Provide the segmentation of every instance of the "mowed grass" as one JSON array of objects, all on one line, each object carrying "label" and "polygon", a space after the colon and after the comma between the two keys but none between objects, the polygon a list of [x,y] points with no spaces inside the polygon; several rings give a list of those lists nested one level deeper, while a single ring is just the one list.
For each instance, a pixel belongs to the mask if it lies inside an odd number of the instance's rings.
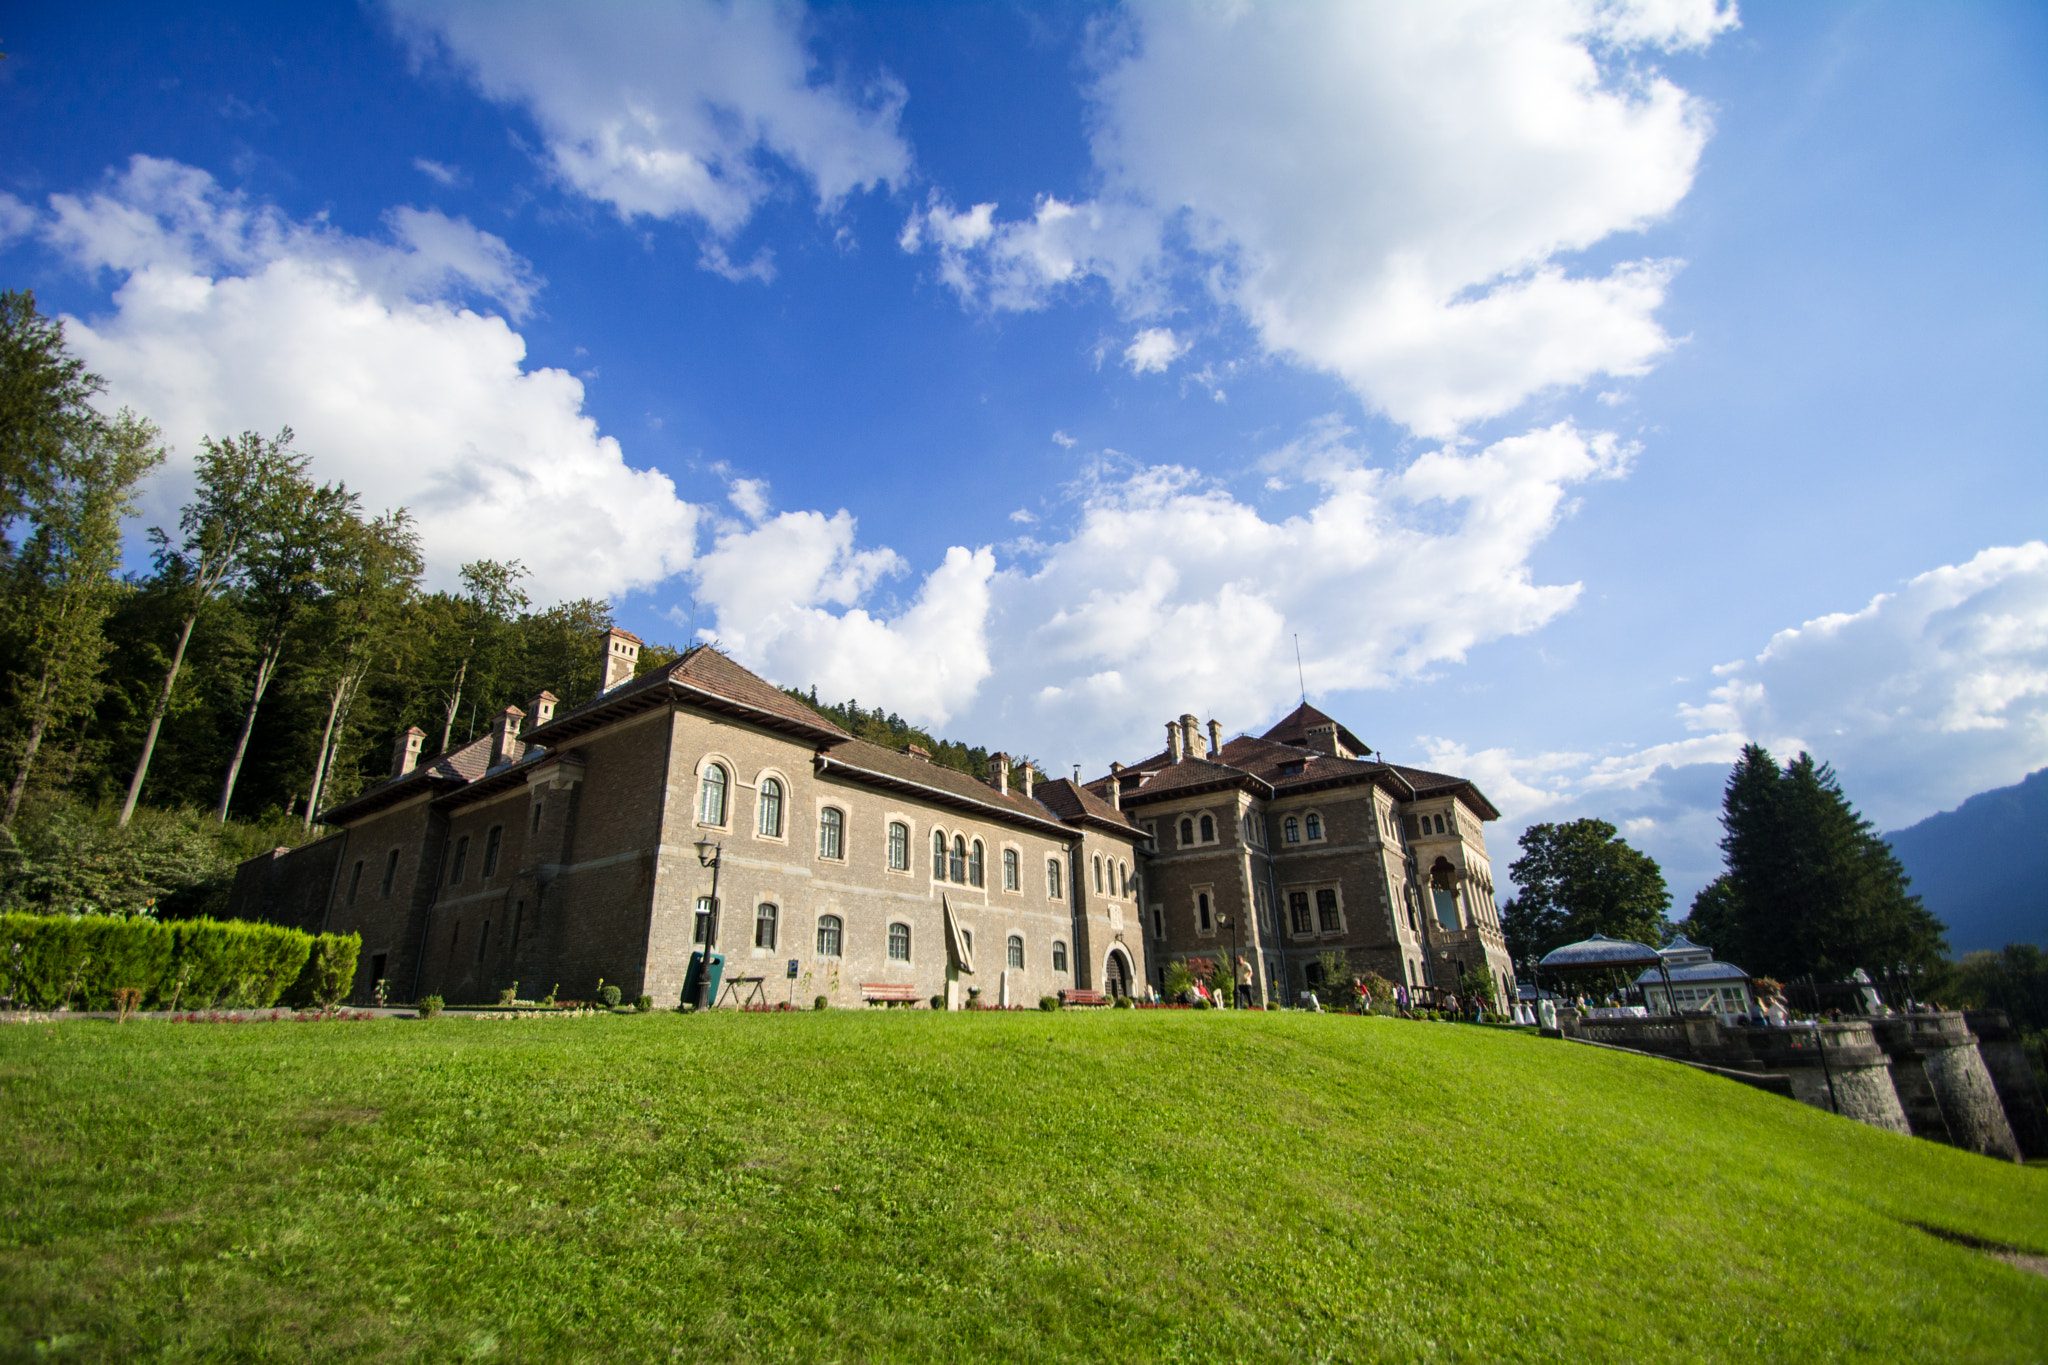
[{"label": "mowed grass", "polygon": [[2014,1361],[2048,1354],[2048,1280],[1915,1228],[1917,1223],[2048,1254],[2048,1175],[1883,1133],[1675,1065],[1479,1028],[1331,1016],[1128,1012],[1055,1015],[826,1012],[794,1015],[197,1026],[138,1022],[0,1027],[1,1352],[14,1358],[197,1360],[817,1360]]}]

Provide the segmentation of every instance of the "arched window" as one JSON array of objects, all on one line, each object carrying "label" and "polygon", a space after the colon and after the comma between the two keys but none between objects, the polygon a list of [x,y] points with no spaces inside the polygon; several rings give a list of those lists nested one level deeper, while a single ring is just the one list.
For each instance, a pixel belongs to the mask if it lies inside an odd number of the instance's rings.
[{"label": "arched window", "polygon": [[979,888],[985,885],[985,854],[983,842],[977,839],[973,842],[969,853],[968,872],[969,884]]},{"label": "arched window", "polygon": [[1046,866],[1048,894],[1051,899],[1058,900],[1063,898],[1061,865],[1057,859],[1048,859]]},{"label": "arched window", "polygon": [[1104,894],[1103,862],[1099,854],[1093,858],[1093,877],[1095,890],[1098,895]]},{"label": "arched window", "polygon": [[820,917],[817,925],[816,940],[816,954],[821,957],[840,957],[842,924],[841,918],[833,914]]},{"label": "arched window", "polygon": [[901,822],[891,822],[888,827],[888,845],[889,869],[897,871],[909,871],[909,827]]},{"label": "arched window", "polygon": [[1024,965],[1024,942],[1021,936],[1012,934],[1008,937],[1006,947],[1006,961],[1008,967],[1021,969]]},{"label": "arched window", "polygon": [[1319,814],[1311,813],[1304,818],[1306,837],[1309,841],[1317,841],[1322,839],[1323,835],[1322,823]]},{"label": "arched window", "polygon": [[757,805],[758,811],[758,833],[770,837],[780,837],[782,833],[783,788],[779,780],[771,777],[763,779],[760,785]]},{"label": "arched window", "polygon": [[932,879],[944,881],[946,877],[947,845],[946,837],[942,831],[934,830],[932,838]]},{"label": "arched window", "polygon": [[964,837],[956,834],[953,840],[950,864],[950,879],[956,883],[964,883],[966,876],[966,847]]},{"label": "arched window", "polygon": [[891,961],[908,963],[911,959],[911,926],[898,922],[889,924],[888,933],[888,956]]},{"label": "arched window", "polygon": [[843,858],[845,815],[839,808],[827,807],[820,812],[820,826],[819,857],[837,860]]},{"label": "arched window", "polygon": [[482,875],[486,879],[492,877],[497,869],[502,838],[502,826],[494,826],[488,831]]},{"label": "arched window", "polygon": [[1197,898],[1198,922],[1200,931],[1204,933],[1213,932],[1213,923],[1210,899],[1208,893],[1200,893]]},{"label": "arched window", "polygon": [[1298,818],[1290,815],[1283,821],[1283,834],[1284,842],[1288,844],[1298,843],[1300,839],[1300,830]]},{"label": "arched window", "polygon": [[1434,824],[1435,832],[1440,835],[1447,833],[1445,821],[1442,814],[1437,814],[1434,818]]},{"label": "arched window", "polygon": [[1020,890],[1020,861],[1018,851],[1014,849],[1004,849],[1003,854],[1003,890],[1014,892]]},{"label": "arched window", "polygon": [[726,822],[726,809],[728,778],[726,771],[721,765],[715,763],[707,766],[703,773],[700,804],[700,824],[723,827]]},{"label": "arched window", "polygon": [[1194,844],[1194,827],[1191,819],[1183,818],[1180,822],[1180,841],[1183,846]]},{"label": "arched window", "polygon": [[755,947],[763,949],[772,950],[776,947],[777,933],[778,909],[776,905],[763,903],[757,907],[756,924]]},{"label": "arched window", "polygon": [[468,853],[469,839],[467,835],[457,839],[453,858],[451,874],[449,880],[449,885],[457,885],[462,882]]},{"label": "arched window", "polygon": [[1212,816],[1205,814],[1201,816],[1201,842],[1206,843],[1215,842],[1216,837],[1214,820]]},{"label": "arched window", "polygon": [[1121,897],[1128,899],[1131,894],[1131,878],[1128,863],[1119,863],[1119,879],[1121,886]]},{"label": "arched window", "polygon": [[1055,972],[1063,973],[1068,971],[1067,945],[1062,941],[1055,940],[1052,945],[1052,967]]}]

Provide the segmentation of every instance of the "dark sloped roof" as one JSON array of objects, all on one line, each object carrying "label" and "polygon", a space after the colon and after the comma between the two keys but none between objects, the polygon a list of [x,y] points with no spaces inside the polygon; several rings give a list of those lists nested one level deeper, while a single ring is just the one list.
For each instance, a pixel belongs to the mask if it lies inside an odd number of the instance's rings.
[{"label": "dark sloped roof", "polygon": [[696,646],[666,668],[644,673],[530,732],[535,741],[557,747],[571,737],[672,698],[688,704],[817,741],[845,740],[846,732],[806,704],[796,700],[710,646]]},{"label": "dark sloped roof", "polygon": [[1355,754],[1367,754],[1372,752],[1371,748],[1335,719],[1305,702],[1267,731],[1261,738],[1284,744],[1306,747],[1307,731],[1313,726],[1334,725],[1340,742]]},{"label": "dark sloped roof", "polygon": [[1006,796],[968,774],[862,740],[849,737],[819,752],[815,761],[821,773],[838,771],[857,781],[903,791],[998,819],[1006,819],[1040,828],[1053,827],[1065,838],[1072,835],[1049,808],[1035,799],[1025,799],[1017,786]]},{"label": "dark sloped roof", "polygon": [[493,736],[485,735],[418,764],[411,773],[383,780],[355,796],[325,809],[316,817],[322,824],[340,825],[357,820],[423,793],[456,788],[483,777],[488,769]]},{"label": "dark sloped roof", "polygon": [[1470,797],[1482,819],[1491,820],[1500,819],[1500,813],[1483,793],[1469,779],[1396,764],[1390,766],[1413,787],[1418,796],[1428,796],[1460,791]]},{"label": "dark sloped roof", "polygon": [[1189,758],[1167,766],[1148,777],[1140,785],[1125,789],[1122,799],[1126,807],[1212,789],[1244,787],[1264,796],[1272,795],[1271,784],[1253,774],[1229,764],[1198,758]]},{"label": "dark sloped roof", "polygon": [[1036,797],[1060,819],[1069,823],[1091,822],[1127,835],[1143,838],[1145,833],[1126,813],[1116,808],[1092,790],[1063,777],[1040,784],[1035,789]]}]

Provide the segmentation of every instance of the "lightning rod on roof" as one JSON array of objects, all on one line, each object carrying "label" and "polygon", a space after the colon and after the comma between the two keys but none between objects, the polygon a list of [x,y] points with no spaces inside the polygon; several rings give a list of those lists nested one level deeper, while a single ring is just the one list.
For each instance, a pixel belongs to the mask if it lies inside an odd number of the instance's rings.
[{"label": "lightning rod on roof", "polygon": [[1298,680],[1300,684],[1302,705],[1306,705],[1305,686],[1305,674],[1302,668],[1298,632],[1294,637],[1297,655]]}]

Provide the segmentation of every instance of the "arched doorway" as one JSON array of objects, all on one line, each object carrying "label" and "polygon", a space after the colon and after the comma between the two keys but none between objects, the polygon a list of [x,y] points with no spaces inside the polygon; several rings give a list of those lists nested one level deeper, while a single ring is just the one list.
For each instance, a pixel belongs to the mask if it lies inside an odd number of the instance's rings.
[{"label": "arched doorway", "polygon": [[1126,996],[1131,993],[1132,969],[1121,948],[1112,948],[1107,955],[1104,968],[1104,992],[1113,998]]}]

